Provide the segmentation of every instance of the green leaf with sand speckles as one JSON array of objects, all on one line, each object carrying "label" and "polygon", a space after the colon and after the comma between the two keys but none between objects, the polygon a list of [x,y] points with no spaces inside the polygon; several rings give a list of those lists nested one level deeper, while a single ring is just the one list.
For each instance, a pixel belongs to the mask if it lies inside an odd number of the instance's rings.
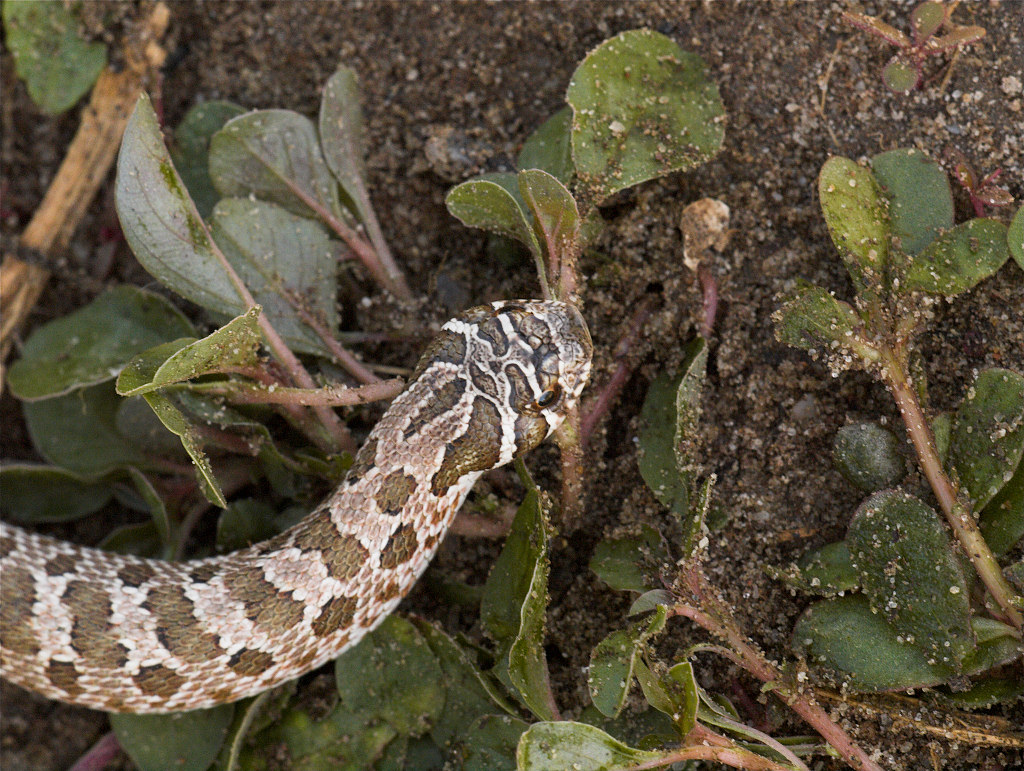
[{"label": "green leaf with sand speckles", "polygon": [[867,299],[880,295],[888,263],[889,238],[891,230],[886,203],[870,170],[845,157],[832,157],[824,164],[819,175],[818,188],[821,207],[832,239],[850,275],[857,293]]},{"label": "green leaf with sand speckles", "polygon": [[856,312],[848,303],[839,300],[820,287],[807,285],[798,288],[786,302],[772,314],[776,337],[780,342],[816,353],[824,353],[833,369],[856,368],[879,359],[879,353],[859,334],[864,325]]},{"label": "green leaf with sand speckles", "polygon": [[1024,456],[1024,376],[1007,369],[993,368],[981,372],[956,412],[951,435],[949,465],[956,473],[969,495],[976,511],[983,509],[1012,479]]},{"label": "green leaf with sand speckles", "polygon": [[667,614],[666,606],[660,604],[651,616],[606,636],[591,652],[588,682],[591,697],[595,707],[607,717],[617,717],[622,710],[632,685],[636,663],[649,639],[664,630]]},{"label": "green leaf with sand speckles", "polygon": [[7,379],[12,393],[20,399],[42,399],[64,394],[75,389],[113,379],[134,355],[161,342],[195,334],[195,328],[171,303],[161,296],[130,285],[122,285],[106,291],[87,305],[66,316],[56,319],[35,330],[26,342],[20,359],[11,366]]},{"label": "green leaf with sand speckles", "polygon": [[202,218],[208,217],[220,197],[209,176],[209,147],[212,137],[227,121],[244,113],[245,109],[231,102],[215,100],[198,104],[190,108],[175,130],[171,157]]},{"label": "green leaf with sand speckles", "polygon": [[569,107],[563,107],[541,125],[525,142],[517,161],[517,168],[522,170],[537,169],[545,171],[557,179],[564,185],[568,185],[574,173],[574,168],[571,153],[571,138],[572,112]]},{"label": "green leaf with sand speckles", "polygon": [[93,86],[107,63],[107,47],[101,42],[89,42],[78,37],[80,3],[51,2],[27,2],[4,0],[2,7],[6,43],[13,55],[17,73],[25,82],[30,98],[45,111],[54,116],[68,110]]},{"label": "green leaf with sand speckles", "polygon": [[224,262],[172,162],[162,137],[156,115],[148,96],[141,95],[126,126],[118,159],[115,192],[116,206],[125,237],[135,256],[147,271],[168,288],[206,308],[233,316],[245,310],[241,297],[229,278]]},{"label": "green leaf with sand speckles", "polygon": [[131,758],[141,771],[205,771],[217,757],[233,718],[234,704],[228,704],[208,709],[165,715],[110,714],[109,719],[121,747]]},{"label": "green leaf with sand speckles", "polygon": [[861,584],[874,609],[887,621],[900,637],[916,647],[932,662],[960,671],[965,657],[975,649],[976,643],[971,626],[971,613],[967,582],[939,515],[919,499],[898,490],[886,490],[872,496],[860,506],[850,524],[847,539],[852,565],[859,571]]},{"label": "green leaf with sand speckles", "polygon": [[951,297],[964,292],[995,273],[1005,263],[1009,256],[1006,226],[994,220],[978,218],[958,225],[940,235],[912,260],[907,271],[906,284],[909,289]]},{"label": "green leaf with sand speckles", "polygon": [[517,767],[520,771],[564,771],[568,769],[600,769],[604,771],[624,771],[644,763],[652,764],[665,757],[667,753],[646,751],[631,748],[596,727],[572,721],[534,723],[520,739],[516,755]]},{"label": "green leaf with sand speckles", "polygon": [[[526,245],[537,260],[541,259],[542,251],[522,205],[514,194],[496,181],[482,177],[462,183],[451,190],[446,197],[445,202],[449,212],[464,224],[511,238]],[[515,175],[508,175],[514,181]]]},{"label": "green leaf with sand speckles", "polygon": [[1007,241],[1010,254],[1023,271],[1024,269],[1024,205],[1017,210],[1007,232]]},{"label": "green leaf with sand speckles", "polygon": [[947,176],[940,165],[918,149],[894,149],[871,158],[872,172],[883,194],[888,201],[893,236],[898,239],[900,251],[908,255],[917,255],[942,232],[954,225],[954,211],[952,193]]},{"label": "green leaf with sand speckles", "polygon": [[335,664],[335,682],[343,703],[351,712],[363,714],[369,720],[379,719],[385,721],[401,736],[420,736],[429,731],[440,715],[445,703],[445,694],[441,665],[423,636],[409,620],[391,615],[375,630],[364,637],[356,646],[339,656]]},{"label": "green leaf with sand speckles", "polygon": [[716,84],[707,77],[705,64],[699,56],[684,51],[668,37],[648,29],[626,31],[606,41],[588,54],[572,75],[565,99],[573,109],[571,148],[582,194],[595,204],[617,192],[650,179],[697,166],[719,153],[724,139],[724,109]]}]

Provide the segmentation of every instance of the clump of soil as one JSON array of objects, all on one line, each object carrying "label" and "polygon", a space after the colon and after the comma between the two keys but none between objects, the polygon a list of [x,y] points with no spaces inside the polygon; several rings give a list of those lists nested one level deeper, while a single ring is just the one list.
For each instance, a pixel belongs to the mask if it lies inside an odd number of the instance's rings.
[{"label": "clump of soil", "polygon": [[[636,463],[637,412],[650,379],[676,366],[699,321],[700,297],[693,273],[683,265],[678,219],[685,205],[701,197],[718,197],[732,209],[732,241],[711,267],[719,282],[722,304],[712,343],[702,429],[704,470],[718,475],[717,499],[729,521],[712,539],[707,571],[738,609],[747,632],[773,659],[787,659],[789,630],[808,601],[767,577],[764,566],[784,564],[811,548],[840,538],[861,496],[825,463],[835,431],[848,421],[879,418],[900,425],[893,404],[879,384],[856,372],[834,379],[823,365],[774,341],[770,319],[778,295],[801,276],[849,300],[852,290],[827,235],[814,192],[817,172],[829,155],[866,156],[897,147],[917,146],[937,158],[949,143],[971,156],[984,173],[999,166],[1012,195],[1024,197],[1020,63],[1024,58],[1024,22],[1014,3],[963,4],[957,21],[984,26],[987,37],[961,54],[947,80],[941,72],[922,91],[899,96],[885,91],[878,74],[891,52],[878,41],[842,25],[838,14],[853,3],[611,2],[466,4],[389,2],[171,3],[171,51],[162,85],[164,118],[172,126],[197,100],[228,99],[251,108],[283,107],[314,115],[321,87],[340,61],[360,73],[366,118],[369,187],[392,248],[435,321],[459,306],[536,291],[530,262],[487,260],[484,236],[461,225],[446,213],[442,199],[451,185],[481,171],[507,170],[529,133],[563,104],[568,77],[586,52],[611,35],[634,27],[653,27],[704,58],[726,104],[728,124],[724,151],[701,169],[640,186],[605,209],[609,227],[594,252],[583,259],[584,309],[597,349],[594,383],[600,387],[614,367],[611,350],[624,331],[625,313],[652,290],[662,298],[644,330],[641,364],[589,448],[584,530],[564,534],[553,557],[548,655],[560,705],[571,716],[588,703],[583,671],[593,645],[623,623],[626,599],[606,589],[586,567],[595,544],[606,535],[666,517],[639,478]],[[933,407],[950,409],[981,367],[1000,366],[1024,371],[1023,274],[1010,265],[952,305],[944,306],[922,345]],[[75,114],[48,119],[30,103],[5,51],[3,85],[4,236],[18,234],[38,203],[78,122]],[[5,724],[0,759],[5,770],[64,768],[107,729],[104,716],[46,702],[4,685]],[[835,717],[889,769],[1013,768],[1013,751],[950,740],[942,731],[930,733],[882,712],[843,707]],[[112,220],[111,200],[100,196],[31,321],[37,325],[91,299],[105,282],[151,282],[124,251],[102,272],[95,267],[100,228]],[[498,550],[496,544],[451,537],[438,560],[438,569],[483,578]],[[33,457],[15,402],[3,395],[3,458]],[[711,690],[730,691],[737,672],[701,662],[700,681]],[[903,27],[911,4],[857,3],[861,10]],[[420,590],[406,604],[442,622],[472,623],[441,608]],[[692,626],[676,621],[661,650],[674,656],[699,636]],[[345,308],[347,323],[366,330],[387,322],[382,315]],[[550,490],[557,486],[550,448],[532,459]],[[409,364],[416,357],[413,348],[370,350],[379,360]],[[1020,726],[1024,715],[1020,707],[998,713]],[[756,685],[741,678],[738,685],[756,695]]]}]

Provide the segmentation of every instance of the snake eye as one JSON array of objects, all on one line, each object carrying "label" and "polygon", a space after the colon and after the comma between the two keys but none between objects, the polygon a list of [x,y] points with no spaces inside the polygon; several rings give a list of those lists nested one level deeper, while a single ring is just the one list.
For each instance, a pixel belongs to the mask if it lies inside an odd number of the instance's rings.
[{"label": "snake eye", "polygon": [[558,401],[561,396],[561,388],[556,384],[551,388],[546,390],[539,395],[535,403],[538,408],[543,409],[553,406]]}]

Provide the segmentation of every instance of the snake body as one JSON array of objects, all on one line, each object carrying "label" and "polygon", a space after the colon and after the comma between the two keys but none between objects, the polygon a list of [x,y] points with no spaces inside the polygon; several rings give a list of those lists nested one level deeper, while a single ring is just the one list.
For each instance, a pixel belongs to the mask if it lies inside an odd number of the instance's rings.
[{"label": "snake body", "polygon": [[0,533],[0,672],[5,678],[50,698],[107,711],[149,713],[184,711],[234,701],[305,673],[354,645],[394,609],[424,570],[469,491],[482,472],[508,462],[538,444],[561,423],[566,409],[576,401],[589,373],[592,345],[583,319],[574,307],[557,302],[513,301],[475,307],[448,322],[426,350],[408,386],[373,429],[342,484],[306,518],[279,536],[221,557],[177,563],[137,558],[80,547],[4,524]]}]

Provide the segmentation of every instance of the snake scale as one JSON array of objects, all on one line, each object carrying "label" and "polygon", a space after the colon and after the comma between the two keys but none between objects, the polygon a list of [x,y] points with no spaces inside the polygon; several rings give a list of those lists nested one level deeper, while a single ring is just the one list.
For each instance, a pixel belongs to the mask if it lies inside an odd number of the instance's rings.
[{"label": "snake scale", "polygon": [[584,387],[589,371],[593,344],[579,311],[560,302],[510,301],[475,307],[447,322],[422,357],[408,385],[369,434],[344,482],[304,520],[276,537],[221,557],[177,563],[135,558],[72,545],[4,524],[0,533],[0,671],[6,679],[53,699],[112,712],[162,713],[196,709],[241,699],[307,672],[353,645],[392,611],[428,565],[455,514],[482,472],[506,463],[540,443],[559,424]]}]

